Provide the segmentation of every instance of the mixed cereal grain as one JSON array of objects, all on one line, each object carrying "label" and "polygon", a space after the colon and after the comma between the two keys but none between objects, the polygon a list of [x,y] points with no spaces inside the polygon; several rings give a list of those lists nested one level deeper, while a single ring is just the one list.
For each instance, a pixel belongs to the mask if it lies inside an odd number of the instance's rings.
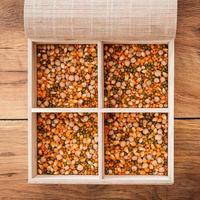
[{"label": "mixed cereal grain", "polygon": [[97,107],[97,95],[98,91],[97,84],[97,45],[89,44],[74,45],[64,44],[62,45],[58,44],[53,45],[37,45],[37,103],[38,107]]},{"label": "mixed cereal grain", "polygon": [[167,159],[168,155],[167,150],[167,130],[168,126],[167,119],[167,114],[157,113],[112,113],[108,114],[104,114],[105,125],[104,129],[105,135],[105,174],[108,175],[167,175]]},{"label": "mixed cereal grain", "polygon": [[83,113],[39,113],[37,119],[37,142],[38,148],[37,152],[38,156],[37,164],[38,170],[38,174],[66,175],[94,175],[98,174],[98,144],[97,121],[98,121],[96,113],[89,113],[91,114]]},{"label": "mixed cereal grain", "polygon": [[104,78],[105,82],[104,87],[104,101],[105,107],[122,108],[126,107],[153,108],[163,108],[167,107],[168,75],[168,49],[167,45],[155,44],[150,45],[148,44],[141,45],[137,44],[117,45],[109,44],[104,45],[104,72],[105,76]]}]

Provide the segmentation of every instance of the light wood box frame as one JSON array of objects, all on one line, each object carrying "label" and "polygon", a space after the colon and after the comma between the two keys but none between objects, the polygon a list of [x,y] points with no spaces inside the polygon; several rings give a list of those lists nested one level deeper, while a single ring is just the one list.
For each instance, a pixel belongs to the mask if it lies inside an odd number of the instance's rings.
[{"label": "light wood box frame", "polygon": [[[166,184],[174,184],[174,40],[156,41],[92,41],[62,40],[33,40],[29,39],[28,42],[28,183],[49,184],[143,184],[159,185]],[[168,44],[169,54],[168,59],[168,108],[104,108],[103,103],[103,84],[104,80],[103,73],[103,45],[108,43],[119,44]],[[141,112],[146,113],[151,112],[168,113],[168,176],[147,175],[145,176],[139,175],[104,175],[104,152],[103,113],[109,113],[112,112]],[[37,99],[36,86],[36,46],[38,44],[49,44],[97,44],[98,50],[98,108],[37,108],[36,103]],[[93,112],[98,113],[98,153],[99,171],[98,175],[87,175],[89,176],[81,175],[37,175],[37,126],[36,115],[41,112]]]}]

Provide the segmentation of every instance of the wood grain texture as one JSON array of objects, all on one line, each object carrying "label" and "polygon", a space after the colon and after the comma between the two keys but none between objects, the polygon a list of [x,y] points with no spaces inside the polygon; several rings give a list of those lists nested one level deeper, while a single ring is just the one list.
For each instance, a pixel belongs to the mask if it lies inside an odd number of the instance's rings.
[{"label": "wood grain texture", "polygon": [[17,50],[21,49],[25,50],[26,48],[26,40],[23,29],[24,24],[23,21],[23,10],[24,0],[1,0],[0,5],[0,14],[1,18],[0,19],[0,49],[13,49]]},{"label": "wood grain texture", "polygon": [[0,62],[1,60],[0,68],[0,72],[27,72],[27,50],[23,49],[25,50],[17,49],[19,50],[11,49],[0,49]]},{"label": "wood grain texture", "polygon": [[[200,91],[199,87],[200,83],[200,74],[198,70],[200,65],[200,10],[200,5],[199,0],[179,0],[178,5],[178,24],[176,41],[175,46],[175,117],[181,118],[182,117],[200,117]],[[0,6],[0,13],[2,17],[0,19],[0,65],[1,76],[8,77],[10,70],[14,76],[20,80],[24,75],[24,71],[27,71],[27,40],[24,35],[23,28],[23,0],[2,0]],[[0,104],[0,118],[9,118],[13,119],[18,118],[27,118],[26,112],[27,98],[16,98],[16,88],[20,88],[21,94],[18,95],[25,97],[27,90],[27,81],[22,83],[19,81],[15,83],[15,87],[10,87],[9,92],[12,96],[7,94],[8,85],[12,85],[13,80],[9,78],[10,82],[0,84],[0,94],[7,104]],[[10,109],[11,105],[13,109]]]},{"label": "wood grain texture", "polygon": [[0,106],[1,104],[0,111],[1,109],[0,119],[11,119],[9,118],[20,119],[27,118],[27,83],[27,72],[11,72],[8,71],[4,72],[0,72]]},{"label": "wood grain texture", "polygon": [[[199,168],[200,164],[200,120],[175,120],[175,184],[172,186],[134,186],[88,185],[27,185],[27,120],[0,120],[0,199],[85,199],[138,199],[156,199],[179,199],[198,200],[200,191],[200,172]],[[27,40],[24,35],[23,26],[23,0],[1,0],[0,5],[0,104],[0,119],[16,119],[27,118]],[[200,61],[200,4],[199,0],[179,0],[178,5],[178,26],[175,48],[175,116],[180,118],[185,117],[200,117],[200,75],[199,71]]]},{"label": "wood grain texture", "polygon": [[0,121],[0,170],[0,199],[78,199],[117,199],[122,200],[135,199],[139,200],[146,199],[156,199],[154,200],[163,199],[174,199],[195,200],[199,199],[200,185],[200,172],[199,168],[200,164],[200,120],[176,120],[175,125],[175,184],[171,186],[142,186],[120,185],[35,185],[27,184],[27,121],[25,120],[15,121]]},{"label": "wood grain texture", "polygon": [[178,4],[178,16],[177,33],[175,47],[175,117],[200,117],[200,75],[199,71],[200,63],[200,0],[180,0]]}]

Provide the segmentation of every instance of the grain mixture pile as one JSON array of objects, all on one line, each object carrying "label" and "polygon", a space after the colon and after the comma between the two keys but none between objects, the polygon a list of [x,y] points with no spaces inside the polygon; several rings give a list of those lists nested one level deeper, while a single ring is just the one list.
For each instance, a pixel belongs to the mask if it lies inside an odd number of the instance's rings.
[{"label": "grain mixture pile", "polygon": [[98,90],[97,85],[97,45],[88,44],[86,45],[68,45],[70,44],[61,45],[55,44],[57,45],[37,45],[37,103],[38,107],[97,107],[97,96]]},{"label": "grain mixture pile", "polygon": [[69,175],[98,175],[98,143],[97,122],[98,124],[97,114],[93,113],[89,114],[81,113],[42,113],[38,114],[37,123],[38,160],[38,174]]},{"label": "grain mixture pile", "polygon": [[[127,45],[120,45],[106,44],[104,47],[104,107],[109,108],[168,108],[168,49],[167,45],[160,44],[144,45],[131,44]],[[104,113],[104,151],[105,155],[104,166],[106,175],[167,175],[168,171],[167,164],[168,155],[167,151],[168,135],[168,123],[167,114],[161,113]],[[97,45],[90,44],[74,45],[65,44],[45,45],[37,45],[37,106],[43,108],[53,107],[86,108],[98,107]],[[37,166],[38,174],[67,175],[98,175],[98,113],[37,113],[37,156],[38,154]]]},{"label": "grain mixture pile", "polygon": [[167,114],[149,113],[114,113],[116,114],[110,113],[112,114],[104,114],[105,124],[104,130],[105,134],[105,174],[110,175],[167,175],[167,129],[168,125],[167,120]]},{"label": "grain mixture pile", "polygon": [[167,45],[140,45],[120,45],[106,44],[104,47],[104,78],[105,82],[104,87],[104,101],[105,107],[122,108],[126,107],[151,108],[163,108],[167,107],[167,99],[168,71],[168,50]]}]

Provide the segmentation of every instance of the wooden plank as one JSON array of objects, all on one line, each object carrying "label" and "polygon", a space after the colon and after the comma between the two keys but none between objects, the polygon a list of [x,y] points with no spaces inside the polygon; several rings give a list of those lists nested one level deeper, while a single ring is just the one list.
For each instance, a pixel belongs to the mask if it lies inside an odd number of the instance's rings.
[{"label": "wooden plank", "polygon": [[[6,51],[8,49],[15,49],[16,51],[21,50],[26,50],[27,40],[24,34],[23,29],[15,28],[13,31],[12,29],[8,30],[3,27],[0,26],[0,49],[4,49]],[[13,24],[11,20],[10,22],[12,24]],[[1,17],[0,19],[1,21]],[[10,56],[12,56],[11,54]]]},{"label": "wooden plank", "polygon": [[178,117],[200,117],[200,88],[199,90],[200,82],[200,74],[198,71],[200,64],[200,62],[199,49],[193,47],[189,47],[185,45],[176,44],[175,63],[175,116]]},{"label": "wooden plank", "polygon": [[199,36],[199,23],[200,11],[200,7],[199,0],[179,0],[178,3],[178,13],[177,28],[177,32],[176,39],[177,43],[185,45],[191,47],[199,47],[200,43]]},{"label": "wooden plank", "polygon": [[200,117],[200,92],[199,88],[200,82],[200,74],[197,70],[199,69],[200,63],[199,48],[200,50],[200,39],[199,41],[200,32],[199,28],[200,8],[199,0],[182,0],[184,1],[179,1],[178,6],[178,12],[177,31],[175,47],[175,117]]},{"label": "wooden plank", "polygon": [[9,29],[17,29],[15,28],[23,29],[23,22],[22,24],[23,18],[23,10],[24,0],[15,0],[17,1],[9,0],[1,0],[0,9],[0,13],[1,17],[0,26]]},{"label": "wooden plank", "polygon": [[20,50],[10,49],[0,49],[0,72],[22,72],[22,73],[27,71],[27,50],[23,49],[25,50],[18,49]]},{"label": "wooden plank", "polygon": [[27,73],[25,72],[0,72],[0,106],[1,104],[0,109],[1,110],[0,115],[0,119],[18,119],[27,118]]},{"label": "wooden plank", "polygon": [[120,185],[37,185],[27,184],[27,120],[14,121],[0,121],[0,170],[0,199],[24,199],[24,195],[28,199],[118,199],[122,200],[135,199],[175,199],[198,199],[200,190],[200,172],[199,168],[200,164],[200,144],[200,120],[175,120],[175,184],[171,186],[142,186]]},{"label": "wooden plank", "polygon": [[12,48],[19,49],[25,49],[25,46],[26,40],[24,36],[23,27],[23,10],[24,0],[1,0],[0,7],[0,17],[1,15],[0,22],[0,48],[9,49],[14,49]]},{"label": "wooden plank", "polygon": [[26,118],[27,108],[27,90],[26,86],[27,79],[26,74],[27,68],[26,49],[27,41],[24,35],[23,28],[23,6],[24,0],[15,0],[17,1],[9,0],[2,0],[0,4],[0,16],[1,14],[0,23],[0,97],[1,95],[0,102],[1,106],[0,107],[1,112],[0,119],[16,118]]},{"label": "wooden plank", "polygon": [[[199,88],[200,82],[200,74],[197,70],[199,69],[200,63],[199,48],[200,50],[199,29],[200,7],[199,0],[179,0],[178,9],[178,26],[175,47],[175,117],[181,118],[182,117],[200,117],[200,92]],[[23,77],[24,71],[27,71],[27,41],[24,35],[23,28],[23,0],[2,0],[0,6],[0,13],[2,17],[0,19],[0,69],[2,77],[6,77],[9,75],[8,71],[13,73],[12,77]],[[27,108],[26,106],[27,98],[22,98],[20,100],[13,95],[6,94],[10,93],[16,94],[16,87],[17,89],[26,93],[26,84],[22,85],[16,83],[14,88],[11,87],[7,90],[8,85],[12,85],[13,80],[5,85],[1,82],[0,89],[1,89],[0,93],[4,100],[7,101],[7,105],[1,103],[0,110],[4,110],[0,114],[0,118],[26,118],[26,112]],[[18,72],[22,70],[22,75]],[[18,112],[14,111],[18,110]]]}]

